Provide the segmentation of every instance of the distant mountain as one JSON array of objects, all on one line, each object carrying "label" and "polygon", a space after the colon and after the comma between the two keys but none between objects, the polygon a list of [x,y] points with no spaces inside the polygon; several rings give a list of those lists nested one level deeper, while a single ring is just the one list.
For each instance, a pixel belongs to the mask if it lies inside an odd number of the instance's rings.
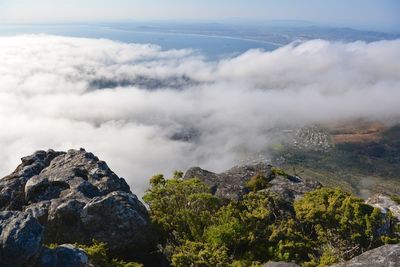
[{"label": "distant mountain", "polygon": [[315,39],[321,39],[333,41],[345,41],[343,42],[363,41],[370,42],[382,40],[391,40],[400,38],[400,34],[386,33],[374,31],[357,30],[349,28],[321,26],[308,22],[274,22],[252,23],[244,23],[240,21],[232,21],[229,23],[180,23],[156,22],[143,24],[138,22],[134,23],[126,23],[102,24],[102,26],[110,27],[115,29],[131,31],[152,32],[180,34],[188,34],[214,36],[222,36],[276,44],[277,45],[285,45],[295,41],[303,41]]}]

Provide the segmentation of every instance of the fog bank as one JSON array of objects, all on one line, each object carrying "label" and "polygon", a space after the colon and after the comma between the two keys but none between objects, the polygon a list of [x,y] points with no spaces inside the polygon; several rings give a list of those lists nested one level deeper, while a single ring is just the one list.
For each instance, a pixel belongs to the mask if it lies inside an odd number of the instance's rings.
[{"label": "fog bank", "polygon": [[196,165],[216,171],[224,170],[246,158],[257,155],[272,142],[270,132],[278,127],[297,127],[310,123],[328,123],[332,121],[362,118],[386,120],[400,117],[400,40],[391,41],[342,43],[316,40],[286,46],[271,52],[252,50],[239,56],[215,62],[206,61],[202,55],[192,50],[162,50],[159,46],[120,43],[111,40],[75,38],[41,35],[27,35],[11,37],[0,37],[0,120],[2,127],[0,134],[0,177],[9,174],[19,162],[19,158],[40,149],[52,148],[58,150],[83,147],[104,159],[117,174],[126,178],[135,193],[141,194],[147,186],[148,177],[161,171],[168,175],[175,169],[183,170]]}]

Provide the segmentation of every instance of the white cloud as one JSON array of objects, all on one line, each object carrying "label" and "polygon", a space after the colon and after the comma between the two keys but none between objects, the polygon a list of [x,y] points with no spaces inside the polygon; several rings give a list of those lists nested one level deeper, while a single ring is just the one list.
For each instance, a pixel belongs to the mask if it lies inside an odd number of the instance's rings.
[{"label": "white cloud", "polygon": [[[201,56],[190,50],[174,50],[164,51],[157,46],[120,43],[108,40],[61,37],[41,35],[0,37],[0,120],[2,128],[0,132],[0,174],[7,175],[17,165],[20,157],[39,149],[53,148],[60,150],[83,147],[107,161],[114,171],[127,179],[133,191],[140,194],[147,187],[147,178],[157,172],[171,173],[175,169],[185,169],[193,165],[198,165],[218,171],[230,167],[247,155],[256,154],[265,148],[270,140],[269,131],[278,125],[300,125],[310,122],[324,122],[361,117],[384,119],[399,118],[400,80],[400,40],[369,43],[359,42],[344,44],[316,40],[297,45],[289,45],[272,52],[252,50],[235,58],[226,59],[219,62],[208,62]],[[172,137],[189,131],[197,134],[190,143]]]}]

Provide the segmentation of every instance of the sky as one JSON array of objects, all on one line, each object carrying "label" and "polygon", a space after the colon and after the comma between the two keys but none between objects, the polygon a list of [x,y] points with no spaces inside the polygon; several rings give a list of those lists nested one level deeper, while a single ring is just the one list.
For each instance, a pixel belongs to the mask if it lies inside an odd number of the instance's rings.
[{"label": "sky", "polygon": [[346,26],[367,29],[374,29],[386,31],[398,32],[400,27],[400,1],[396,0],[195,0],[73,0],[0,0],[0,21],[7,22],[54,22],[67,21],[71,22],[88,21],[143,20],[211,20],[231,19],[260,20],[303,20],[336,26]]}]

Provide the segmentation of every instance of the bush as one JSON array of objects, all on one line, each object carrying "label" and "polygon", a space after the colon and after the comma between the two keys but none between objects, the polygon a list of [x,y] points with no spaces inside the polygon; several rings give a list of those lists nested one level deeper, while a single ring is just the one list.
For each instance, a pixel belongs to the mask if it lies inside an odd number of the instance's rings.
[{"label": "bush", "polygon": [[247,188],[253,191],[258,191],[269,187],[269,184],[267,178],[261,173],[257,173],[257,174],[250,178],[245,184]]},{"label": "bush", "polygon": [[296,217],[305,229],[305,234],[310,238],[317,241],[320,249],[316,252],[324,261],[332,263],[339,260],[346,260],[355,256],[366,250],[382,245],[380,230],[384,223],[383,217],[379,209],[370,206],[364,203],[362,199],[355,197],[338,189],[330,189],[324,188],[313,191],[307,194],[301,199],[294,203]]},{"label": "bush", "polygon": [[95,266],[98,267],[140,267],[144,265],[134,262],[125,262],[122,260],[114,259],[110,259],[107,254],[108,250],[106,244],[101,242],[93,241],[93,244],[88,246],[89,245],[74,244],[78,247],[84,250],[87,254],[91,263]]},{"label": "bush", "polygon": [[188,240],[197,240],[202,238],[204,229],[210,224],[215,213],[219,210],[220,204],[220,200],[212,195],[209,187],[202,183],[197,179],[183,180],[179,172],[171,179],[167,180],[161,175],[154,176],[151,180],[151,186],[142,199],[149,205],[151,218],[153,222],[159,229],[161,234],[164,238],[164,242],[168,242],[171,246],[178,246],[184,243]]},{"label": "bush", "polygon": [[[301,199],[292,203],[275,194],[262,190],[269,184],[263,175],[257,173],[246,185],[253,190],[240,200],[229,200],[217,198],[210,193],[210,188],[197,179],[182,179],[182,173],[177,172],[172,179],[166,179],[161,175],[154,176],[150,182],[151,186],[144,197],[145,202],[149,205],[151,219],[157,226],[163,238],[163,251],[174,266],[257,266],[261,263],[269,261],[294,261],[305,266],[323,266],[347,259],[387,242],[398,242],[394,220],[389,213],[384,217],[379,210],[363,203],[363,200],[337,189],[319,189],[307,194]],[[275,175],[287,176],[281,169],[274,169]],[[383,230],[383,223],[388,228]]]},{"label": "bush", "polygon": [[198,242],[186,241],[183,245],[179,247],[172,257],[172,265],[178,267],[184,267],[191,266],[195,267],[202,266],[224,267],[229,264],[229,260],[226,248],[223,246],[214,246],[207,243]]},{"label": "bush", "polygon": [[278,175],[285,177],[286,177],[290,176],[283,170],[279,168],[273,167],[271,170],[273,174]]}]

